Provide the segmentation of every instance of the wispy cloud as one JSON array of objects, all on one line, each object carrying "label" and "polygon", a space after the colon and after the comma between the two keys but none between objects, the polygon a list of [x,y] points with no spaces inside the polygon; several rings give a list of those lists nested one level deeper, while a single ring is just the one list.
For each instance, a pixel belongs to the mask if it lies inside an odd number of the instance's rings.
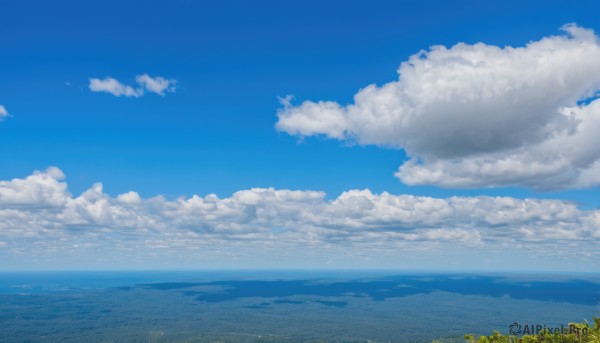
[{"label": "wispy cloud", "polygon": [[6,108],[2,105],[0,105],[0,121],[6,117],[7,117],[9,113],[7,112]]},{"label": "wispy cloud", "polygon": [[104,79],[90,78],[89,89],[94,92],[107,92],[112,94],[118,97],[122,96],[133,97],[138,97],[142,96],[144,92],[142,88],[134,88],[130,86],[121,83],[115,79],[110,77]]},{"label": "wispy cloud", "polygon": [[295,135],[304,136],[321,135],[340,140],[404,149],[410,158],[395,174],[406,184],[463,188],[478,187],[524,186],[539,189],[581,188],[600,185],[600,137],[596,133],[600,128],[600,63],[600,38],[592,31],[571,24],[563,27],[564,35],[546,37],[522,47],[501,47],[480,43],[472,45],[460,43],[452,47],[435,46],[412,56],[398,68],[399,80],[381,86],[369,85],[355,95],[353,104],[344,106],[332,101],[306,101],[296,106],[287,101],[278,113],[277,129]]},{"label": "wispy cloud", "polygon": [[175,85],[177,81],[173,79],[167,79],[160,77],[153,78],[146,74],[136,76],[136,82],[142,86],[147,90],[154,93],[164,96],[166,92],[175,92]]},{"label": "wispy cloud", "polygon": [[528,254],[582,255],[600,258],[600,210],[581,210],[573,203],[556,200],[519,199],[508,197],[454,197],[446,199],[407,195],[375,194],[368,190],[349,190],[333,200],[327,200],[323,192],[316,191],[257,188],[239,191],[226,198],[220,198],[213,194],[168,200],[161,196],[143,198],[134,191],[112,197],[103,192],[102,184],[97,183],[77,197],[69,193],[62,171],[52,167],[42,172],[36,172],[26,178],[0,182],[0,241],[8,243],[1,249],[10,254],[20,254],[24,249],[39,254],[72,250],[74,246],[86,247],[81,253],[91,249],[162,249],[173,252],[213,246],[219,251],[235,250],[242,246],[252,246],[255,251],[268,248],[300,250],[305,249],[334,249],[360,252],[367,255],[408,251],[444,251],[453,247],[468,247],[493,251],[497,249],[526,248]]},{"label": "wispy cloud", "polygon": [[143,74],[136,77],[137,87],[126,85],[111,77],[107,77],[103,79],[95,78],[89,78],[89,89],[94,92],[108,92],[118,97],[122,96],[131,97],[141,97],[147,91],[164,96],[166,92],[175,92],[175,85],[177,81],[173,79],[166,79],[160,76],[153,78],[147,74]]}]

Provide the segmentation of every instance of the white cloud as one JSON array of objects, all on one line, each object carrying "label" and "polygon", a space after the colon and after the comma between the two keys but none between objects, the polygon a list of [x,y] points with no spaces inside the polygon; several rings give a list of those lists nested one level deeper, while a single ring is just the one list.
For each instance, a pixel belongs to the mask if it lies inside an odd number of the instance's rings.
[{"label": "white cloud", "polygon": [[579,124],[575,133],[555,134],[536,144],[521,146],[506,152],[499,152],[469,156],[461,159],[440,159],[430,160],[420,163],[413,159],[401,166],[396,175],[404,182],[410,184],[420,184],[431,183],[451,187],[475,187],[513,185],[534,187],[539,189],[580,188],[592,187],[600,184],[600,141],[597,133],[600,129],[600,100],[596,100],[587,105],[564,108]]},{"label": "white cloud", "polygon": [[38,255],[78,251],[82,254],[97,251],[108,254],[135,252],[139,255],[158,248],[173,253],[201,253],[228,254],[245,247],[258,254],[268,249],[287,251],[330,250],[339,252],[348,251],[369,255],[414,251],[445,251],[454,247],[468,247],[492,251],[517,247],[526,248],[529,254],[547,254],[550,249],[574,255],[600,256],[600,210],[580,210],[575,204],[556,200],[518,199],[507,197],[454,197],[443,199],[408,195],[374,194],[368,190],[349,190],[333,200],[327,200],[323,192],[282,190],[259,188],[239,191],[227,198],[220,198],[213,194],[168,200],[163,197],[143,198],[135,191],[112,197],[105,193],[101,184],[96,184],[77,197],[68,193],[63,173],[58,168],[49,168],[43,172],[36,172],[26,178],[0,182],[0,241],[7,243],[1,248],[13,255],[26,251]]},{"label": "white cloud", "polygon": [[168,80],[160,77],[153,78],[146,74],[136,76],[136,82],[147,89],[148,91],[164,96],[165,92],[175,92],[175,88],[176,80]]},{"label": "white cloud", "polygon": [[64,177],[62,171],[55,167],[51,167],[43,172],[36,172],[24,179],[14,179],[10,181],[0,181],[0,204],[1,208],[18,208],[33,209],[41,208],[56,207],[64,205],[70,196],[67,192],[67,186],[64,182],[60,182]]},{"label": "white cloud", "polygon": [[0,121],[4,118],[8,116],[8,113],[6,109],[3,105],[0,105]]},{"label": "white cloud", "polygon": [[92,92],[107,92],[119,97],[121,96],[132,97],[139,97],[143,96],[145,90],[164,96],[166,92],[175,92],[175,85],[177,81],[173,79],[167,79],[160,77],[153,78],[146,74],[136,75],[136,81],[139,86],[135,88],[131,86],[123,84],[114,78],[108,77],[103,79],[93,78],[88,79],[90,82],[89,87]]},{"label": "white cloud", "polygon": [[592,31],[566,24],[563,28],[567,35],[547,37],[520,47],[498,47],[480,43],[473,45],[460,43],[450,48],[435,46],[412,56],[398,70],[400,80],[380,86],[369,85],[354,96],[354,103],[346,106],[330,101],[307,101],[293,107],[287,99],[278,114],[277,129],[296,136],[322,135],[337,139],[404,149],[411,158],[398,171],[397,176],[406,184],[431,184],[450,187],[523,186],[538,188],[586,187],[600,184],[600,178],[596,176],[600,161],[600,142],[597,135],[590,134],[600,124],[598,96],[600,89],[600,39]]},{"label": "white cloud", "polygon": [[139,88],[135,88],[121,83],[115,79],[110,77],[104,79],[92,78],[89,79],[90,82],[89,87],[91,91],[96,92],[107,92],[119,97],[123,95],[129,97],[139,97],[143,95],[143,89]]},{"label": "white cloud", "polygon": [[139,204],[143,201],[142,200],[138,193],[136,192],[131,191],[117,196],[117,200],[122,203],[127,204]]}]

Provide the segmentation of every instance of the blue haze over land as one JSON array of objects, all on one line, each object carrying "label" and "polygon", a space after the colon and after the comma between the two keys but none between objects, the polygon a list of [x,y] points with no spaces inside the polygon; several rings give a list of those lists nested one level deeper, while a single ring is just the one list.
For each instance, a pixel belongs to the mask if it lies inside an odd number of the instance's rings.
[{"label": "blue haze over land", "polygon": [[486,334],[495,329],[505,333],[513,322],[554,326],[566,325],[571,321],[589,320],[600,311],[600,274],[526,274],[504,273],[488,274],[355,271],[351,272],[265,271],[189,272],[108,272],[2,273],[0,284],[0,336],[7,342],[34,341],[38,342],[55,341],[213,341],[218,340],[267,342],[334,341],[356,341],[429,342],[436,338],[447,342],[458,341],[467,332]]}]

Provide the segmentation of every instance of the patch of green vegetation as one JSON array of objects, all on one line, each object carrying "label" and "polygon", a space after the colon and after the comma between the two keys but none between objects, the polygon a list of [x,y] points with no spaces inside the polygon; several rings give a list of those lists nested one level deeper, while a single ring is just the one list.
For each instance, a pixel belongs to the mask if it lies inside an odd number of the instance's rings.
[{"label": "patch of green vegetation", "polygon": [[563,332],[551,332],[548,330],[543,330],[539,334],[531,335],[524,335],[520,337],[513,335],[504,335],[495,330],[490,336],[481,336],[477,338],[472,334],[468,334],[464,336],[466,342],[473,343],[536,343],[540,342],[549,343],[600,343],[600,317],[594,317],[594,325],[590,326],[588,322],[578,323],[570,323],[568,329]]}]

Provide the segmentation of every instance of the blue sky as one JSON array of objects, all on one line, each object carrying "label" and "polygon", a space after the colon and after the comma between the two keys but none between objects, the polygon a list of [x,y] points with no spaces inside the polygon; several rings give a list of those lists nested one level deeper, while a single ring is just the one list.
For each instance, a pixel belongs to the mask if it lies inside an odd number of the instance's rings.
[{"label": "blue sky", "polygon": [[[134,190],[144,201],[163,194],[165,203],[214,193],[221,199],[231,199],[234,193],[252,188],[325,192],[317,207],[331,205],[343,192],[368,189],[373,194],[411,195],[438,199],[490,197],[532,198],[540,209],[565,200],[579,212],[566,219],[563,210],[535,217],[545,222],[533,224],[546,235],[539,247],[549,247],[568,236],[574,250],[585,251],[567,258],[522,252],[536,268],[564,268],[575,260],[590,270],[599,252],[593,246],[600,238],[599,222],[594,222],[600,203],[598,180],[593,177],[597,152],[584,153],[553,174],[505,172],[506,177],[462,170],[466,162],[485,170],[497,170],[491,159],[519,163],[528,159],[509,160],[515,154],[549,154],[542,137],[548,137],[570,126],[543,114],[530,118],[525,114],[547,106],[533,102],[514,102],[522,107],[497,114],[498,127],[524,127],[512,146],[501,139],[491,139],[485,151],[471,151],[475,144],[469,139],[452,160],[442,153],[446,133],[454,143],[478,130],[496,138],[505,134],[484,123],[476,128],[440,111],[426,112],[436,120],[391,132],[392,139],[372,140],[384,134],[371,127],[359,110],[353,112],[355,94],[372,83],[378,87],[399,81],[398,67],[411,56],[438,44],[450,48],[459,43],[518,47],[550,37],[586,38],[560,28],[574,22],[579,29],[600,32],[600,6],[597,1],[543,1],[520,2],[444,1],[293,2],[101,1],[1,1],[0,47],[0,102],[7,114],[0,124],[0,179],[7,194],[0,200],[5,212],[17,208],[29,220],[39,219],[39,230],[26,236],[14,217],[0,227],[0,268],[102,268],[125,267],[152,268],[157,262],[151,258],[129,263],[127,252],[100,259],[110,247],[130,240],[142,242],[148,229],[171,251],[182,248],[169,240],[186,232],[219,234],[219,226],[206,219],[184,223],[176,234],[147,224],[127,224],[111,211],[109,224],[97,218],[72,220],[40,217],[39,207],[64,211],[96,183],[102,182],[102,194],[115,210],[118,196]],[[182,259],[175,254],[153,251],[141,243],[136,256],[164,256],[165,267],[319,267],[320,259],[305,263],[293,253],[278,266],[270,262],[289,241],[299,251],[331,247],[332,251],[323,255],[331,267],[362,266],[368,268],[485,268],[471,260],[481,257],[487,244],[497,240],[487,238],[485,229],[498,223],[468,224],[451,205],[452,218],[433,225],[412,215],[388,225],[405,234],[398,246],[439,234],[447,240],[402,253],[416,258],[411,262],[388,252],[373,260],[362,256],[394,249],[342,234],[321,234],[341,225],[363,225],[365,238],[383,230],[372,221],[350,224],[309,224],[299,219],[282,220],[285,215],[267,202],[263,209],[279,214],[254,223],[249,233],[268,226],[271,233],[294,231],[294,227],[308,225],[317,239],[309,244],[290,238],[270,241],[275,250],[244,262],[226,257],[250,236],[217,239],[206,249],[213,256]],[[587,75],[573,77],[564,93],[549,91],[544,102],[566,107],[594,103],[600,79],[593,67]],[[173,92],[154,93],[148,89],[138,98],[91,90],[91,79],[105,80],[109,77],[137,89],[137,75],[175,80]],[[345,123],[336,122],[348,135],[337,137],[318,106],[315,120],[301,104],[317,104],[321,101],[334,101]],[[62,203],[37,195],[14,200],[28,188],[18,188],[14,181],[43,173],[45,181],[35,181],[34,194],[49,194],[46,186],[68,195]],[[506,248],[498,250],[489,268],[519,268]],[[463,235],[483,233],[476,249],[461,245]],[[85,252],[72,249],[74,242],[82,246],[99,239],[107,244]],[[29,256],[25,252],[60,238],[71,248],[57,244]],[[423,170],[414,168],[393,176],[412,157]],[[530,162],[542,169],[553,164],[551,155]],[[588,138],[573,143],[573,150],[599,143]],[[245,245],[243,256],[253,255],[263,242]],[[138,219],[151,210],[127,208],[128,214]],[[580,75],[567,64],[556,73]],[[569,231],[567,223],[586,228],[582,234]],[[295,97],[287,108],[279,101],[289,94]],[[453,265],[442,262],[448,254],[457,257]],[[438,127],[443,131],[430,130],[421,134],[418,127]],[[442,129],[455,123],[457,128],[449,134]],[[432,54],[423,61],[441,63],[443,56],[437,61]],[[519,230],[523,222],[502,225]],[[531,132],[546,124],[552,131]],[[558,41],[556,49],[573,50]],[[72,256],[80,257],[81,265],[72,263]],[[597,110],[590,105],[582,117]],[[556,152],[568,160],[570,151]],[[525,249],[534,241],[518,242]],[[527,149],[538,144],[542,152]],[[47,233],[57,226],[62,233]],[[514,114],[513,122],[501,118]],[[60,172],[44,171],[55,166]]]}]

